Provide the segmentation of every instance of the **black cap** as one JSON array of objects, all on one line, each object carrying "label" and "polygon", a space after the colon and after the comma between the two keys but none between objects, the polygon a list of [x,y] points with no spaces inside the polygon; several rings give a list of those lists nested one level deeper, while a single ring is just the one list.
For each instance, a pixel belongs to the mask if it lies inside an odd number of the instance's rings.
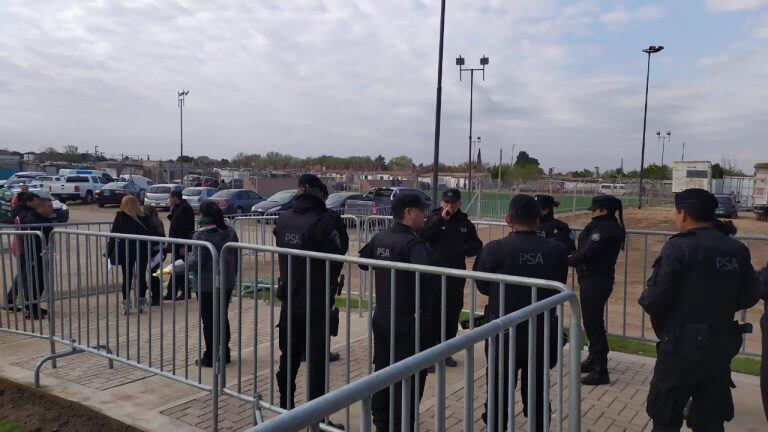
[{"label": "black cap", "polygon": [[397,219],[401,219],[406,208],[418,208],[423,210],[429,208],[429,203],[423,200],[421,196],[415,193],[406,192],[404,193],[398,193],[392,201],[391,204],[392,215]]},{"label": "black cap", "polygon": [[442,201],[450,203],[455,203],[460,201],[461,199],[461,194],[459,190],[455,188],[451,188],[443,192],[442,197]]},{"label": "black cap", "polygon": [[540,217],[541,215],[539,206],[536,201],[532,196],[525,194],[518,194],[513,197],[509,204],[508,212],[509,216],[515,218],[515,217],[527,219],[535,219]]},{"label": "black cap", "polygon": [[322,190],[327,189],[323,182],[316,175],[312,174],[304,174],[299,177],[298,183],[298,187],[310,188]]},{"label": "black cap", "polygon": [[675,204],[676,208],[696,208],[712,217],[718,205],[718,201],[712,193],[703,189],[697,188],[690,188],[675,194]]},{"label": "black cap", "polygon": [[612,195],[604,194],[606,195],[598,195],[592,198],[591,204],[587,210],[594,211],[600,209],[604,209],[608,211],[615,211],[621,207],[621,201],[617,198]]},{"label": "black cap", "polygon": [[535,200],[539,205],[541,207],[548,208],[552,208],[557,206],[557,204],[553,196],[547,195],[535,195]]}]

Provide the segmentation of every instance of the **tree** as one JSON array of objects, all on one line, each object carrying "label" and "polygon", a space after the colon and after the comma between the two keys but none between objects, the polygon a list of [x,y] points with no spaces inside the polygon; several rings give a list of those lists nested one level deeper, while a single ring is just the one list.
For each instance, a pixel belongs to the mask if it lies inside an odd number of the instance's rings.
[{"label": "tree", "polygon": [[[181,156],[177,157],[176,162],[190,163],[189,164],[196,162],[195,161],[195,159],[193,157],[186,155],[179,155]],[[127,156],[126,158],[123,160],[127,160]]]},{"label": "tree", "polygon": [[384,171],[388,170],[385,158],[380,154],[374,159],[374,163],[377,170],[381,170]]},{"label": "tree", "polygon": [[713,179],[722,179],[725,175],[725,171],[723,167],[718,163],[714,163],[716,164],[713,164],[711,170],[711,174]]},{"label": "tree", "polygon": [[514,165],[517,166],[529,165],[533,165],[537,167],[540,166],[538,159],[532,157],[525,151],[520,151],[518,154]]},{"label": "tree", "polygon": [[388,164],[389,168],[393,170],[410,170],[413,166],[413,161],[409,156],[401,155],[391,158]]},{"label": "tree", "polygon": [[671,176],[671,171],[669,165],[665,165],[651,164],[644,168],[643,173],[645,178],[649,179],[658,180],[668,180]]}]

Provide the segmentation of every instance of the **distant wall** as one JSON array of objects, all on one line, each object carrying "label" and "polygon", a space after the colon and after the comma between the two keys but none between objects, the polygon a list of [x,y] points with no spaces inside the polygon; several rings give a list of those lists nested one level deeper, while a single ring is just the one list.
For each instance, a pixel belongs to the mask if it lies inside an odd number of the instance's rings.
[{"label": "distant wall", "polygon": [[251,178],[250,182],[253,186],[256,192],[263,195],[270,195],[283,190],[292,189],[297,189],[298,178],[294,177],[287,178],[279,177],[259,177],[257,178]]}]

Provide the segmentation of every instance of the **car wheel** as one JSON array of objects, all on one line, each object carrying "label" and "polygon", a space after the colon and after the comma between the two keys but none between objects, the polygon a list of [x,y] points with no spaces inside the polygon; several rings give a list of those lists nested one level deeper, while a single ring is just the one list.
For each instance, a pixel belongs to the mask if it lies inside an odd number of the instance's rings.
[{"label": "car wheel", "polygon": [[237,214],[242,214],[244,211],[245,210],[241,207],[236,207],[235,212]]},{"label": "car wheel", "polygon": [[90,191],[86,191],[85,197],[82,200],[83,204],[88,204],[92,203],[93,199],[93,192],[89,190]]}]

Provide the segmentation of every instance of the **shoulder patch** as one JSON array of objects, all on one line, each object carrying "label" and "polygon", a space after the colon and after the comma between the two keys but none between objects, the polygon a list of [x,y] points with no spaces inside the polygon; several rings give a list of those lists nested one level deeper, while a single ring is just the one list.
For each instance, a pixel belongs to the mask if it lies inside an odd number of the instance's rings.
[{"label": "shoulder patch", "polygon": [[602,238],[601,237],[600,233],[594,233],[590,236],[590,240],[594,241],[598,241]]}]

